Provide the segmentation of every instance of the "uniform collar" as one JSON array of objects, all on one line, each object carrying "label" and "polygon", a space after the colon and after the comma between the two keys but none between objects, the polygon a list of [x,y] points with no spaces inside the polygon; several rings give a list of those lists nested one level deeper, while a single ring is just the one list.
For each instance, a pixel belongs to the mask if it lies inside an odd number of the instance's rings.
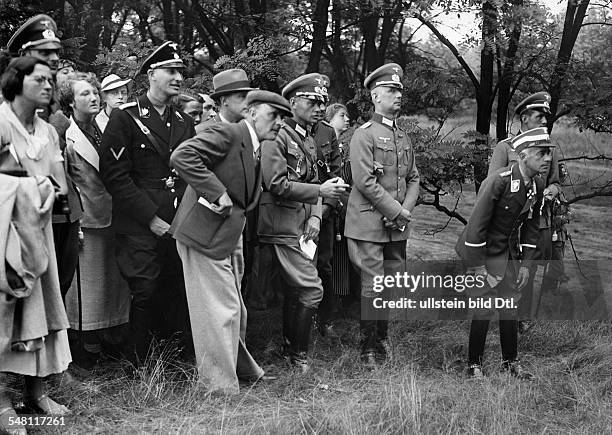
[{"label": "uniform collar", "polygon": [[284,121],[286,122],[285,123],[299,134],[302,138],[306,138],[308,135],[308,131],[304,128],[299,125],[295,119],[288,119]]},{"label": "uniform collar", "polygon": [[375,112],[372,116],[371,120],[387,127],[388,128],[393,129],[397,126],[394,120],[386,117],[380,114]]}]

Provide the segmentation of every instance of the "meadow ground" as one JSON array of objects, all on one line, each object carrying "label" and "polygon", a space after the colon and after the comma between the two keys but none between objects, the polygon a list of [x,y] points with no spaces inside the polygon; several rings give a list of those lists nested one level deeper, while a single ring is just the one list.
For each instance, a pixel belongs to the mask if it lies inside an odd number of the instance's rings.
[{"label": "meadow ground", "polygon": [[[65,387],[57,390],[57,397],[74,411],[64,428],[33,429],[31,433],[351,433],[432,433],[508,433],[612,433],[612,324],[608,321],[538,321],[528,333],[520,338],[519,349],[522,359],[536,376],[534,381],[519,381],[499,372],[500,351],[497,327],[491,329],[487,346],[485,368],[488,377],[482,382],[468,380],[465,376],[468,325],[467,321],[399,321],[392,324],[391,330],[394,358],[376,371],[365,371],[359,363],[358,340],[358,321],[354,309],[338,322],[341,339],[330,340],[313,335],[312,350],[313,371],[304,375],[296,375],[273,353],[280,336],[280,315],[277,309],[249,313],[248,343],[258,362],[279,374],[279,379],[270,383],[243,387],[241,395],[233,397],[210,397],[197,386],[193,370],[187,364],[172,363],[173,346],[161,346],[137,378],[128,377],[120,363],[108,363],[85,379],[82,387]],[[579,259],[597,259],[611,266],[612,199],[605,198],[592,204],[576,204],[573,209],[574,219],[570,226]],[[434,230],[447,224],[445,216],[429,207],[418,206],[407,251],[412,259],[445,259],[453,257],[453,248],[462,224],[452,220],[441,233]],[[468,186],[458,209],[467,217],[475,199]],[[609,166],[602,162],[589,162],[609,175]],[[573,144],[578,136],[565,134],[560,137]],[[602,280],[610,292],[611,278]],[[573,257],[568,247],[567,256]]]}]

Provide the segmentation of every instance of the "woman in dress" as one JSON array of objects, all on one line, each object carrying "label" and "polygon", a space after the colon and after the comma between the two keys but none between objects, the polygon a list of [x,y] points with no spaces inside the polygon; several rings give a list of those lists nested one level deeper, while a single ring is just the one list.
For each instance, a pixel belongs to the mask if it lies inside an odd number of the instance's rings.
[{"label": "woman in dress", "polygon": [[68,77],[59,92],[60,103],[64,112],[71,115],[70,125],[66,133],[66,157],[68,164],[68,174],[79,190],[83,206],[83,216],[81,222],[83,237],[83,246],[79,254],[80,282],[81,291],[79,296],[78,290],[69,292],[66,305],[72,329],[82,330],[83,351],[75,352],[75,363],[80,367],[87,370],[92,369],[98,359],[102,349],[103,330],[127,323],[129,318],[130,295],[127,285],[120,275],[116,262],[114,233],[111,226],[112,214],[112,199],[102,183],[99,173],[99,150],[102,132],[95,120],[100,108],[100,99],[97,80],[92,74],[76,73]]},{"label": "woman in dress", "polygon": [[[35,255],[45,255],[48,260],[46,270],[32,282],[30,295],[17,300],[8,293],[0,292],[0,318],[4,321],[0,336],[0,372],[22,375],[24,379],[24,402],[37,413],[63,415],[69,412],[65,406],[59,404],[45,394],[44,378],[50,375],[65,372],[71,359],[67,335],[68,322],[61,297],[51,225],[50,213],[42,214],[38,226],[44,228],[43,250],[38,250]],[[58,136],[54,128],[36,115],[37,108],[48,105],[51,99],[53,78],[49,65],[41,60],[27,56],[13,59],[2,76],[1,83],[2,93],[5,100],[0,106],[0,172],[8,175],[26,171],[28,176],[40,176],[52,178],[58,194],[65,195],[67,188]],[[0,432],[21,434],[26,432],[23,426],[9,424],[16,415],[5,386],[0,383]],[[8,340],[1,340],[7,331],[11,331]]]}]

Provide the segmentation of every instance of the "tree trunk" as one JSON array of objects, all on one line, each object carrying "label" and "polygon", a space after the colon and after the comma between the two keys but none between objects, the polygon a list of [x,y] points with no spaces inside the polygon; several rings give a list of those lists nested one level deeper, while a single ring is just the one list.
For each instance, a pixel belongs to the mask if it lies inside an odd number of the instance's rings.
[{"label": "tree trunk", "polygon": [[242,49],[246,48],[248,41],[253,37],[253,29],[251,23],[251,16],[250,5],[247,0],[234,0],[233,2],[236,16],[238,21],[233,27],[234,35],[234,49]]},{"label": "tree trunk", "polygon": [[[476,128],[479,133],[488,136],[490,128],[491,113],[493,98],[493,81],[495,46],[495,39],[497,23],[497,10],[492,3],[487,1],[483,3],[482,40],[480,75],[480,85],[477,91],[477,115]],[[476,193],[478,192],[480,185],[487,175],[487,164],[488,150],[484,149],[484,143],[482,143],[483,149],[477,153],[474,165],[474,176]]]},{"label": "tree trunk", "polygon": [[561,43],[558,51],[557,58],[551,79],[551,85],[549,91],[551,98],[550,108],[551,112],[548,122],[549,131],[551,132],[555,121],[559,106],[559,101],[561,97],[563,83],[565,79],[571,58],[573,49],[587,11],[589,0],[568,0]]},{"label": "tree trunk", "polygon": [[317,0],[316,5],[313,11],[312,19],[313,25],[312,41],[308,64],[304,73],[318,72],[323,49],[326,42],[326,33],[328,21],[328,11],[330,3],[330,0]]},{"label": "tree trunk", "polygon": [[330,86],[333,94],[337,96],[339,101],[348,101],[353,95],[350,87],[351,81],[348,72],[347,63],[342,44],[342,0],[333,0],[331,13],[332,25],[331,48],[331,52],[329,57],[334,75],[330,77],[331,81]]},{"label": "tree trunk", "polygon": [[102,27],[102,0],[96,0],[91,2],[90,7],[84,22],[85,34],[85,45],[82,50],[80,58],[85,65],[91,65],[96,58],[99,51],[99,46],[100,34]]},{"label": "tree trunk", "polygon": [[[507,138],[507,132],[508,108],[511,100],[512,86],[514,79],[514,73],[515,64],[522,28],[522,18],[519,17],[516,22],[512,26],[508,47],[506,51],[505,62],[498,85],[497,115],[496,136],[498,141]],[[514,7],[523,7],[523,0],[515,0],[511,2]]]},{"label": "tree trunk", "polygon": [[378,51],[376,45],[376,39],[378,28],[379,15],[371,6],[370,2],[362,2],[361,13],[362,11],[361,22],[361,29],[363,37],[364,47],[364,52],[362,72],[365,75],[382,64],[379,61]]}]

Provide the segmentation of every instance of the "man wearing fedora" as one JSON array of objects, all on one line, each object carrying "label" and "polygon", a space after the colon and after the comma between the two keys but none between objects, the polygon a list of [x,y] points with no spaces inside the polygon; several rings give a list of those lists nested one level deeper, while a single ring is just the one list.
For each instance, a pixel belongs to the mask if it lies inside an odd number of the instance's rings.
[{"label": "man wearing fedora", "polygon": [[[66,170],[66,176],[68,183],[68,204],[71,212],[66,215],[54,214],[52,219],[53,225],[54,240],[61,293],[64,299],[69,290],[75,274],[78,262],[79,242],[78,243],[79,221],[83,215],[81,202],[77,191]],[[31,56],[44,61],[48,63],[56,81],[60,58],[61,41],[57,36],[57,26],[54,20],[47,15],[39,14],[27,20],[12,36],[7,45],[8,52],[14,56]],[[66,144],[65,134],[70,124],[69,119],[61,111],[58,104],[52,100],[49,105],[40,109],[38,116],[53,125],[57,132],[60,139],[60,145],[63,153]],[[53,88],[57,88],[56,82]]]},{"label": "man wearing fedora", "polygon": [[245,119],[237,123],[218,123],[182,143],[171,156],[171,164],[188,184],[183,200],[171,227],[183,264],[199,377],[209,390],[230,393],[238,392],[238,377],[256,381],[263,376],[263,371],[248,352],[245,343],[247,314],[240,290],[241,277],[244,267],[241,236],[242,229],[246,222],[248,210],[257,207],[261,191],[261,172],[259,168],[260,141],[273,140],[280,129],[282,116],[291,115],[288,102],[279,95],[266,91],[254,91],[247,96],[247,111]]},{"label": "man wearing fedora", "polygon": [[128,85],[131,81],[131,79],[124,79],[115,74],[110,74],[103,79],[101,83],[101,94],[104,107],[96,117],[96,121],[102,132],[104,132],[109,120],[110,115],[112,111],[118,108],[122,105],[127,102],[128,96]]},{"label": "man wearing fedora", "polygon": [[112,224],[116,232],[118,265],[121,273],[128,283],[132,296],[130,316],[131,345],[127,357],[136,364],[142,363],[147,355],[151,340],[150,331],[154,326],[161,329],[161,337],[167,337],[178,331],[185,332],[184,343],[190,346],[189,327],[181,264],[174,241],[168,232],[186,185],[169,166],[170,155],[179,144],[195,134],[192,118],[171,105],[172,97],[179,94],[182,81],[184,65],[177,51],[177,44],[167,41],[145,59],[139,73],[148,75],[149,89],[134,102],[124,104],[112,112],[102,138],[100,165],[101,178],[112,197],[113,219]]},{"label": "man wearing fedora", "polygon": [[216,74],[213,78],[213,86],[214,92],[210,94],[210,98],[218,102],[218,113],[207,121],[203,122],[196,126],[196,134],[213,124],[221,122],[230,123],[236,123],[243,119],[246,111],[246,97],[249,91],[255,89],[250,86],[250,82],[245,71],[241,69],[229,69]]}]

